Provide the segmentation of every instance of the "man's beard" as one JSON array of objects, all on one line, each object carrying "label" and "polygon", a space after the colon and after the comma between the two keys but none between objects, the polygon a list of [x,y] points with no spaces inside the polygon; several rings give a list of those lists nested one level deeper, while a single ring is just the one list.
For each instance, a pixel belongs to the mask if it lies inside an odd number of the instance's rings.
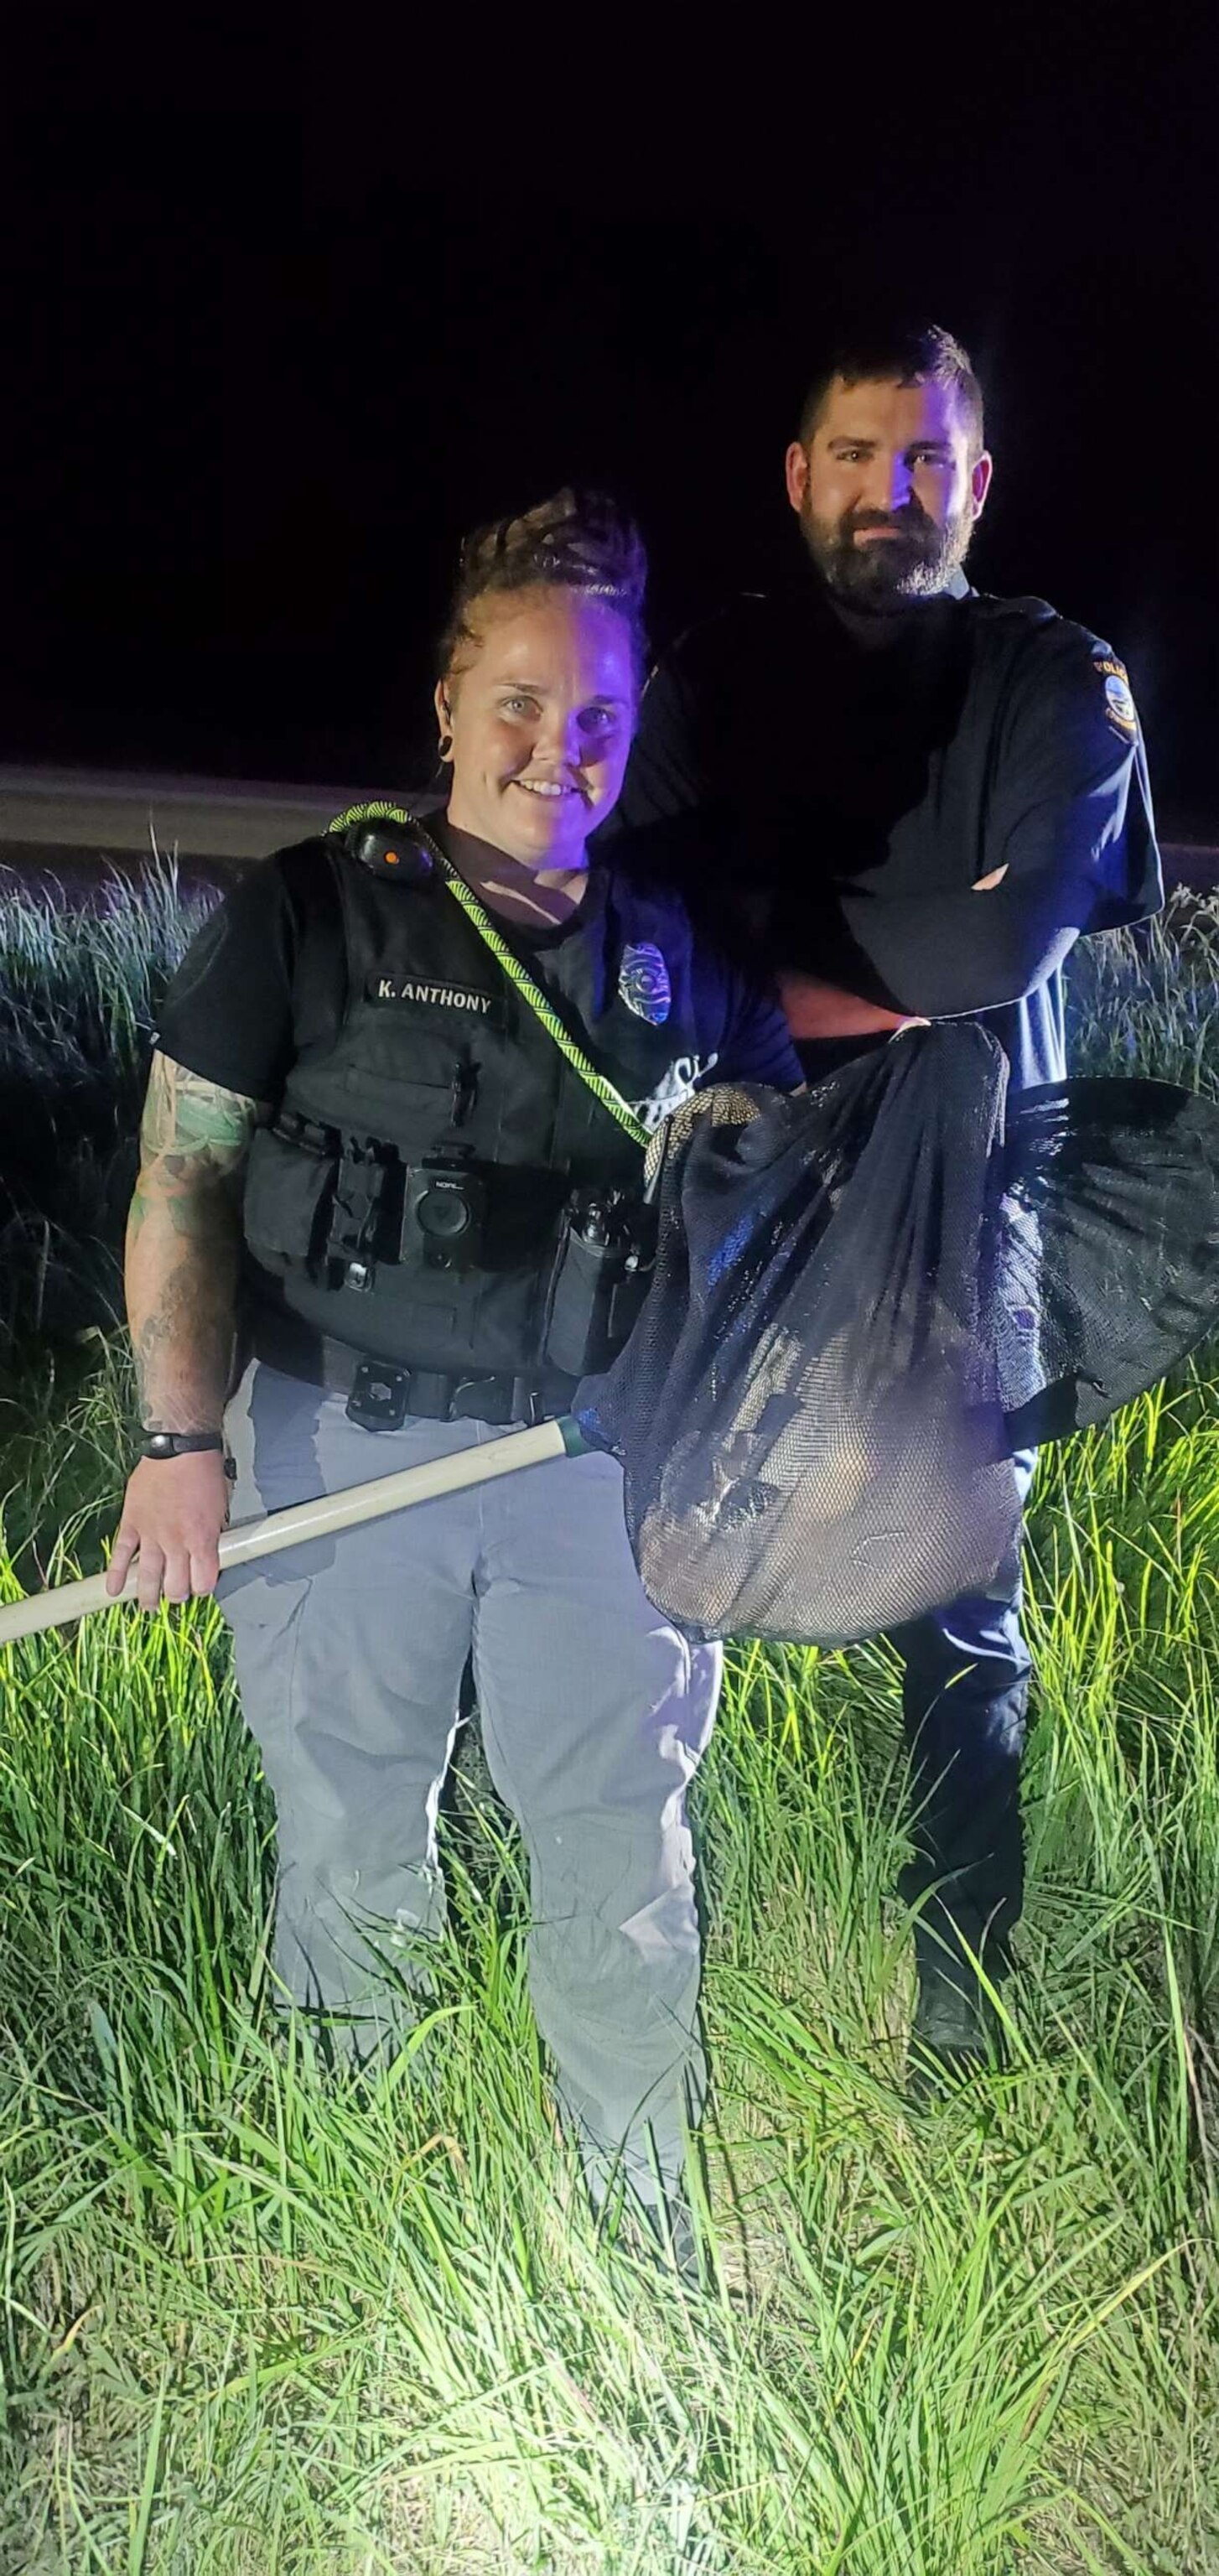
[{"label": "man's beard", "polygon": [[[799,513],[801,528],[811,556],[828,587],[843,604],[865,611],[882,612],[940,594],[964,560],[974,528],[973,512],[969,507],[941,527],[914,501],[892,514],[871,510],[851,511],[830,524],[814,517],[806,502]],[[895,534],[861,545],[855,543],[855,530],[880,527],[892,529]]]}]

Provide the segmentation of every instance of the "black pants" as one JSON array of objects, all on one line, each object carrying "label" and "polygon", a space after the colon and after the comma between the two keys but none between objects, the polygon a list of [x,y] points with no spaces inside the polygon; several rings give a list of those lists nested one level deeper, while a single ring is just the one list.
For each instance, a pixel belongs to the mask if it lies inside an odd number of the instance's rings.
[{"label": "black pants", "polygon": [[[914,1859],[902,1876],[901,1893],[908,1903],[921,1903],[916,1939],[920,1967],[952,1976],[952,1959],[963,1960],[962,1944],[984,1959],[989,1974],[1002,1973],[1008,1941],[1022,1910],[1025,1860],[1018,1788],[1026,1731],[1031,1660],[1020,1626],[1021,1591],[1018,1579],[1007,1599],[967,1596],[892,1633],[905,1667],[903,1714],[912,1763]],[[810,1084],[889,1043],[888,1036],[797,1042],[796,1051]],[[1016,1459],[1025,1493],[1031,1483],[1036,1453],[1024,1451]]]},{"label": "black pants", "polygon": [[[910,1904],[922,1900],[917,1938],[920,1965],[952,1976],[951,1957],[962,1958],[962,1942],[983,1958],[989,1974],[1002,1973],[1009,1938],[1021,1912],[1024,1881],[1023,1837],[1019,1798],[1020,1767],[1025,1742],[1031,1659],[1020,1626],[1020,1584],[1005,1601],[969,1596],[898,1629],[892,1638],[905,1664],[903,1712],[912,1765],[914,1859],[902,1876],[901,1893]],[[1031,1480],[1035,1453],[1025,1451],[1016,1460],[1026,1489]]]}]

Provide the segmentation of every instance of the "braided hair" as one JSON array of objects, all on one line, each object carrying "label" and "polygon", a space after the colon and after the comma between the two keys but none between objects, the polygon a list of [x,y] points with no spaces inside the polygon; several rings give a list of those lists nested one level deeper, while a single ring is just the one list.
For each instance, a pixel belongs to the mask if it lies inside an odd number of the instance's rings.
[{"label": "braided hair", "polygon": [[648,562],[640,532],[631,517],[606,494],[566,487],[551,498],[518,515],[493,522],[470,533],[461,545],[458,576],[439,646],[440,678],[453,674],[463,647],[480,641],[474,612],[482,601],[543,587],[563,588],[613,607],[628,623],[637,678],[645,675],[647,647],[642,615]]}]

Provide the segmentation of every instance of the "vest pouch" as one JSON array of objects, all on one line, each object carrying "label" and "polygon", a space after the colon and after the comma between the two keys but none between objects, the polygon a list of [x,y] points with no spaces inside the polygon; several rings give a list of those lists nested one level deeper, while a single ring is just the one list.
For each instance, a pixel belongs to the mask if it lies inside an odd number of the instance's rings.
[{"label": "vest pouch", "polygon": [[334,1167],[334,1190],[329,1202],[327,1234],[323,1249],[329,1261],[344,1266],[348,1285],[367,1288],[372,1286],[372,1267],[378,1257],[397,1259],[396,1229],[393,1220],[395,1198],[400,1216],[402,1168],[392,1149],[347,1137]]},{"label": "vest pouch", "polygon": [[542,1356],[549,1365],[576,1377],[602,1372],[624,1347],[645,1298],[654,1254],[655,1229],[651,1211],[613,1191],[584,1190],[568,1204],[551,1281]]},{"label": "vest pouch", "polygon": [[319,1261],[324,1253],[338,1165],[336,1154],[298,1142],[268,1126],[255,1130],[248,1164],[244,1200],[244,1231],[251,1252],[264,1267],[273,1270]]}]

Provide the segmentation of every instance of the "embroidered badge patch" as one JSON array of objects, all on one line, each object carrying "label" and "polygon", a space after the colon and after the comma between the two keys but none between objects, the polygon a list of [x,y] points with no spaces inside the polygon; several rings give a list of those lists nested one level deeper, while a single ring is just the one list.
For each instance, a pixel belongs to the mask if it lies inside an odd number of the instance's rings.
[{"label": "embroidered badge patch", "polygon": [[1103,681],[1106,716],[1115,730],[1128,740],[1136,740],[1138,733],[1138,718],[1125,666],[1114,657],[1097,653],[1094,657],[1094,666]]},{"label": "embroidered badge patch", "polygon": [[668,1019],[672,1002],[670,979],[663,955],[652,942],[628,943],[624,950],[619,974],[618,989],[622,1000],[632,1013],[652,1025],[661,1025]]}]

